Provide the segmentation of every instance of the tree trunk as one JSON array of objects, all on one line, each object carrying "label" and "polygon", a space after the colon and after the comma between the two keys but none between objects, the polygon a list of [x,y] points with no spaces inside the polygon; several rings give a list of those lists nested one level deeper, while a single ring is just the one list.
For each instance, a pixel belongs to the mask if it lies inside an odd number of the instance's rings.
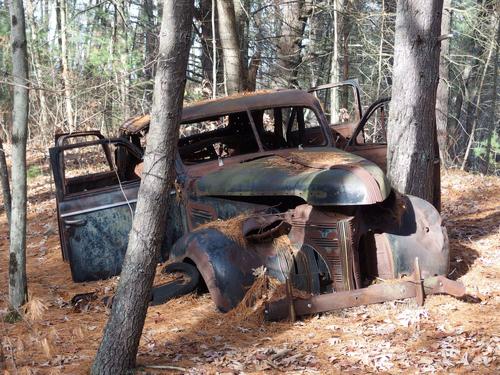
[{"label": "tree trunk", "polygon": [[299,87],[298,78],[298,72],[299,66],[302,60],[301,53],[303,35],[310,8],[309,1],[300,0],[282,3],[281,7],[281,35],[278,40],[277,51],[278,76],[277,81],[280,87]]},{"label": "tree trunk", "polygon": [[161,29],[158,64],[155,80],[151,123],[146,150],[142,179],[132,229],[116,295],[109,320],[104,331],[104,336],[97,353],[92,369],[92,374],[123,374],[135,366],[137,351],[146,315],[157,262],[166,227],[166,215],[169,203],[168,199],[175,175],[174,164],[174,155],[177,145],[184,90],[186,79],[186,72],[191,40],[191,27],[193,8],[193,0],[165,0],[163,7],[163,19]]},{"label": "tree trunk", "polygon": [[128,5],[126,0],[114,0],[113,3],[115,7],[116,25],[115,44],[119,57],[118,66],[116,70],[116,85],[119,89],[120,99],[120,116],[124,119],[130,118],[129,91],[128,58],[128,28],[127,24],[128,16]]},{"label": "tree trunk", "polygon": [[[343,13],[343,9],[341,5],[341,0],[334,0],[333,21],[333,29],[334,33],[333,38],[333,48],[331,60],[330,71],[330,82],[340,82],[339,50],[340,40],[339,30],[341,30],[341,17],[339,17],[339,13]],[[331,90],[330,103],[330,122],[334,123],[338,121],[339,113],[338,114],[339,104],[339,97],[337,89]]]},{"label": "tree trunk", "polygon": [[497,24],[496,37],[496,43],[494,63],[493,80],[493,94],[491,114],[492,120],[488,127],[487,134],[486,159],[484,169],[484,173],[487,174],[489,169],[490,163],[490,158],[492,138],[497,125],[497,117],[496,113],[497,99],[498,94],[497,90],[498,86],[498,56],[500,40],[500,28]]},{"label": "tree trunk", "polygon": [[61,74],[63,81],[63,88],[65,104],[66,120],[69,132],[75,131],[73,109],[72,105],[68,63],[67,44],[67,30],[66,21],[67,17],[66,10],[66,0],[57,0],[56,5],[57,24],[58,34],[58,39],[60,51]]},{"label": "tree trunk", "polygon": [[[448,161],[447,140],[448,136],[447,132],[448,114],[449,84],[449,71],[448,62],[450,47],[450,43],[448,38],[441,41],[441,52],[439,66],[439,80],[436,97],[436,117],[437,137],[439,146],[441,163],[445,166]],[[451,0],[444,0],[441,27],[441,35],[446,35],[450,33],[451,15]]]},{"label": "tree trunk", "polygon": [[[27,9],[26,17],[28,22],[31,39],[32,40],[31,49],[32,66],[34,78],[37,86],[41,87],[43,84],[40,75],[41,69],[40,62],[41,60],[38,46],[35,46],[34,43],[37,38],[38,32],[34,16],[34,7],[33,0],[26,1]],[[36,92],[38,96],[40,106],[39,111],[40,115],[38,123],[39,130],[44,141],[47,140],[46,136],[50,134],[50,140],[52,133],[52,128],[49,128],[47,101],[44,90],[37,90]]]},{"label": "tree trunk", "polygon": [[234,5],[232,0],[217,0],[218,21],[223,60],[225,73],[227,93],[230,94],[241,91],[243,88],[243,73],[241,57],[239,46],[238,26],[236,20]]},{"label": "tree trunk", "polygon": [[388,176],[394,188],[403,193],[412,194],[432,202],[434,195],[434,172],[436,132],[436,119],[435,115],[436,93],[439,77],[439,59],[440,47],[437,39],[440,34],[441,22],[442,0],[431,1],[423,0],[398,0],[397,4],[392,96],[388,133]]},{"label": "tree trunk", "polygon": [[[157,44],[156,39],[157,31],[155,19],[154,14],[154,5],[153,0],[145,0],[143,4],[144,13],[146,14],[145,21],[145,55],[144,59],[145,67],[145,79],[152,82],[154,78],[155,72],[155,66],[154,62],[156,54],[156,49]],[[148,100],[152,100],[152,93],[153,85],[149,83],[146,87],[148,92],[146,96]]]},{"label": "tree trunk", "polygon": [[2,140],[0,135],[0,183],[2,188],[2,192],[3,200],[4,210],[6,214],[9,225],[10,227],[11,217],[11,196],[10,189],[9,176],[5,153],[3,146]]},{"label": "tree trunk", "polygon": [[[469,139],[466,148],[464,157],[461,166],[461,170],[464,170],[467,164],[470,153],[474,139],[479,115],[479,109],[481,102],[482,95],[484,82],[485,82],[486,74],[490,64],[493,52],[495,49],[496,42],[496,38],[494,36],[491,40],[490,46],[488,51],[488,55],[484,66],[483,71],[477,92],[477,96],[474,110],[472,116],[473,114],[472,126],[469,135]],[[492,29],[496,31],[499,24],[498,18],[493,13],[492,18]]]},{"label": "tree trunk", "polygon": [[212,21],[212,15],[211,0],[200,0],[199,17],[199,21],[201,25],[201,36],[202,52],[201,61],[203,78],[209,83],[211,84],[212,80],[213,57],[211,52],[212,48],[211,44],[213,31],[212,30],[211,19]]},{"label": "tree trunk", "polygon": [[19,309],[27,300],[26,255],[26,203],[27,199],[26,162],[26,151],[28,108],[28,61],[24,10],[22,0],[11,0],[10,5],[12,57],[13,99],[12,153],[12,206],[10,228],[9,290],[9,300],[13,309]]}]

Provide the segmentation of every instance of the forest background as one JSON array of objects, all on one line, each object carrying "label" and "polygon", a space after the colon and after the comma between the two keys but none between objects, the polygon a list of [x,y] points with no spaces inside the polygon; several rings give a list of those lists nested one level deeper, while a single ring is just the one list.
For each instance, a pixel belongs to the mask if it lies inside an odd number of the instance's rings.
[{"label": "forest background", "polygon": [[[297,87],[305,89],[322,84],[353,78],[358,79],[362,89],[362,103],[367,105],[381,97],[390,96],[394,43],[396,0],[302,0],[290,2],[251,0],[197,0],[193,23],[193,32],[187,76],[186,102],[243,91],[279,87]],[[52,142],[54,133],[98,128],[106,135],[115,135],[118,126],[130,116],[150,112],[162,3],[156,0],[135,1],[121,0],[26,0],[25,4],[27,29],[30,81],[29,145],[46,150]],[[444,0],[439,88],[437,96],[437,124],[442,160],[446,166],[499,175],[500,144],[497,112],[498,102],[498,42],[499,38],[498,3],[493,0]],[[0,1],[0,137],[4,143],[11,143],[12,75],[9,21],[5,0]]]}]

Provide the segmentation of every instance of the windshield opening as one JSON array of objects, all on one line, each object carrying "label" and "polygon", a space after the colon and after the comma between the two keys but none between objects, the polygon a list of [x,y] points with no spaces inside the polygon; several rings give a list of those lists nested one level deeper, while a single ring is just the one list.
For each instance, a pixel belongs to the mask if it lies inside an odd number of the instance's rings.
[{"label": "windshield opening", "polygon": [[281,107],[262,110],[258,110],[250,111],[263,147],[265,151],[289,148],[295,148],[318,147],[328,145],[320,122],[314,111],[308,108],[300,107]]},{"label": "windshield opening", "polygon": [[181,159],[185,165],[190,165],[240,155],[255,153],[259,152],[259,141],[255,138],[257,134],[264,151],[292,148],[318,147],[327,145],[327,140],[320,122],[315,112],[309,108],[301,107],[280,107],[260,110],[250,111],[256,130],[255,134],[252,128],[252,124],[246,111],[202,119],[180,124],[180,130],[178,148]]}]

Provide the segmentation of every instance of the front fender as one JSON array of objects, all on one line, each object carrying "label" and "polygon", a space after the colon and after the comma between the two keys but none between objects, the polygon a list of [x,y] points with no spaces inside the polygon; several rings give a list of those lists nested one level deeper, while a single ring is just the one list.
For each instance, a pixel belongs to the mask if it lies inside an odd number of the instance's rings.
[{"label": "front fender", "polygon": [[190,260],[195,264],[204,280],[214,302],[221,311],[226,312],[237,306],[244,296],[247,290],[254,282],[253,270],[261,266],[266,266],[269,275],[284,282],[284,274],[280,271],[278,252],[272,243],[252,245],[253,244],[238,243],[215,228],[208,227],[196,230],[185,235],[176,242],[170,252],[170,259],[176,262]]},{"label": "front fender", "polygon": [[378,263],[382,278],[395,278],[412,274],[413,272],[415,258],[418,256],[423,278],[439,275],[447,275],[449,268],[449,246],[446,228],[442,225],[442,221],[438,211],[428,202],[420,198],[408,195],[403,199],[405,209],[401,219],[400,224],[382,233],[375,234]]}]

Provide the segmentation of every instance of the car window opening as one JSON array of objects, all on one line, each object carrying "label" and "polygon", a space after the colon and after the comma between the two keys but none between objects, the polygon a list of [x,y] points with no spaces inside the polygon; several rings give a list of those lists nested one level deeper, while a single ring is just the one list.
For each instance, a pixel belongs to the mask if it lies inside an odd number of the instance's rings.
[{"label": "car window opening", "polygon": [[189,165],[215,160],[232,156],[249,154],[259,152],[259,140],[265,151],[293,148],[317,147],[327,145],[327,140],[320,122],[317,116],[311,109],[302,107],[285,107],[250,111],[259,139],[257,140],[253,131],[251,122],[246,112],[235,113],[181,124],[178,147],[181,158],[184,164]]}]

